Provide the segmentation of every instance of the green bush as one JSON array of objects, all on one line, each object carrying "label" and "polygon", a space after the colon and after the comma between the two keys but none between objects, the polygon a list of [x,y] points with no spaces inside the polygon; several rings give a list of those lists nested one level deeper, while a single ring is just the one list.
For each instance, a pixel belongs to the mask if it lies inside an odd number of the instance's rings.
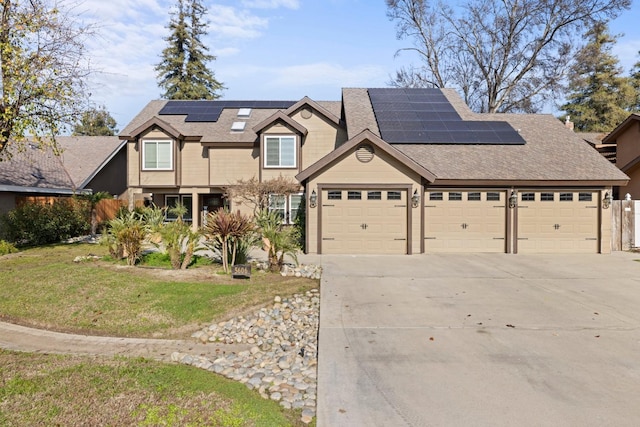
[{"label": "green bush", "polygon": [[12,253],[18,252],[18,250],[15,246],[10,243],[3,240],[0,240],[0,256]]},{"label": "green bush", "polygon": [[61,240],[83,235],[90,231],[90,206],[87,202],[73,198],[66,198],[58,199],[51,204],[45,204],[28,202],[0,217],[0,228],[2,232],[2,238],[18,245],[39,245],[58,242]]}]

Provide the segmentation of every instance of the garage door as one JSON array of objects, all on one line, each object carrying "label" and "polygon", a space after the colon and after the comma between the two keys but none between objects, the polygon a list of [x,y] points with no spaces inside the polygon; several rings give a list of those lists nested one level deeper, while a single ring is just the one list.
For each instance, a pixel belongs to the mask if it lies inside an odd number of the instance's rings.
[{"label": "garage door", "polygon": [[407,191],[367,190],[355,190],[323,190],[322,217],[322,253],[329,254],[407,254]]},{"label": "garage door", "polygon": [[533,192],[521,191],[519,195],[517,215],[517,253],[597,253],[599,249],[598,236],[598,192]]},{"label": "garage door", "polygon": [[425,252],[499,252],[504,253],[506,249],[506,223],[505,192],[479,191],[426,191],[425,196]]}]

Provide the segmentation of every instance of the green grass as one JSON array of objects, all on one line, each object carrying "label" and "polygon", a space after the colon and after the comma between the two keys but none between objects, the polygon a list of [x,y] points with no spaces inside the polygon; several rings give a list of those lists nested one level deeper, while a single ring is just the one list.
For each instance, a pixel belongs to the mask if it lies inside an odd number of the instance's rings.
[{"label": "green grass", "polygon": [[[229,318],[272,301],[275,295],[288,295],[317,287],[317,281],[255,271],[250,280],[238,280],[221,273],[218,265],[200,261],[192,268],[185,270],[171,270],[155,267],[130,267],[114,262],[105,261],[73,263],[74,257],[93,254],[106,256],[106,250],[100,246],[85,244],[76,244],[34,248],[0,258],[0,312],[3,318],[29,325],[59,330],[105,335],[148,337],[187,337],[200,325]],[[154,259],[156,263],[161,258],[156,255]]]},{"label": "green grass", "polygon": [[0,350],[0,425],[8,426],[52,425],[133,426],[300,426],[300,412],[283,410],[276,402],[263,399],[244,385],[193,367],[166,364],[142,359],[113,358],[115,359],[16,353]]}]

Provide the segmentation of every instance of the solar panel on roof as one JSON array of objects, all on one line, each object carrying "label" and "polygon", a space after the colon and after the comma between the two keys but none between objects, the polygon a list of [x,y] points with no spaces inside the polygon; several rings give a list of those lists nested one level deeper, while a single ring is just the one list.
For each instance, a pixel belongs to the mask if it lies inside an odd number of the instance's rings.
[{"label": "solar panel on roof", "polygon": [[296,103],[296,101],[191,101],[180,100],[176,101],[168,101],[163,108],[159,111],[158,115],[186,115],[185,122],[217,122],[222,112],[225,108],[233,108],[241,109],[245,108],[256,109],[287,109]]},{"label": "solar panel on roof", "polygon": [[440,89],[429,88],[377,88],[368,90],[370,100],[382,138],[388,142],[400,144],[410,143],[453,144],[525,144],[524,139],[513,128],[509,123],[496,121],[464,121],[447,99]]}]

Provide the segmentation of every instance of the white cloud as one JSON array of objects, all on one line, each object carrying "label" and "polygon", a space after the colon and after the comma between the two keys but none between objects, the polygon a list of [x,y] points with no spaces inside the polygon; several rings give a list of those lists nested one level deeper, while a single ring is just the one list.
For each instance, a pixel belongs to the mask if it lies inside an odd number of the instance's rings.
[{"label": "white cloud", "polygon": [[208,18],[210,21],[209,29],[211,33],[219,36],[233,38],[254,38],[259,36],[268,26],[268,20],[237,9],[232,7],[219,5],[212,5],[209,10]]},{"label": "white cloud", "polygon": [[243,0],[242,5],[248,8],[270,9],[274,9],[282,7],[292,9],[298,9],[300,6],[300,2],[297,0]]}]

